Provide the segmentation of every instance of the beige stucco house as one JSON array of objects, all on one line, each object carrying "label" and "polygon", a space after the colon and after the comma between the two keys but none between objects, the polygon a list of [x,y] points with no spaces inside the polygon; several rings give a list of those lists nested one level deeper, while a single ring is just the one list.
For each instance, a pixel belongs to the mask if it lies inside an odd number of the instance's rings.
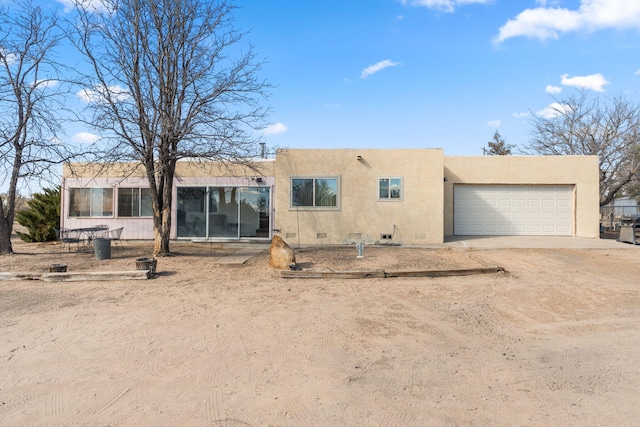
[{"label": "beige stucco house", "polygon": [[[275,233],[295,244],[344,244],[352,242],[414,244],[440,243],[449,235],[538,235],[599,237],[598,160],[596,156],[445,156],[442,149],[292,149],[279,151],[274,159],[258,159],[255,168],[225,167],[216,164],[196,165],[185,162],[179,163],[174,188],[172,239],[269,240]],[[74,229],[103,223],[113,228],[124,227],[123,239],[151,239],[153,235],[148,184],[141,170],[132,171],[125,164],[99,170],[95,165],[74,164],[65,166],[63,173],[62,227]]]}]

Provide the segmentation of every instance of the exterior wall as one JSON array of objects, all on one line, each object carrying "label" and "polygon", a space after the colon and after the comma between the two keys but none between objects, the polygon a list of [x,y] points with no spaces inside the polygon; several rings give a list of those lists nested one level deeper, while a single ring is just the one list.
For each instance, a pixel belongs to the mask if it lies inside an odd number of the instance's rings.
[{"label": "exterior wall", "polygon": [[[144,188],[149,186],[143,169],[129,164],[113,164],[108,167],[98,164],[74,163],[63,167],[61,211],[61,227],[68,228],[88,227],[100,224],[106,224],[112,229],[124,227],[121,239],[154,239],[152,217],[118,217],[115,213],[118,209],[116,193],[114,189],[113,209],[115,215],[102,217],[69,217],[69,188]],[[273,222],[273,210],[274,160],[270,160],[256,160],[253,169],[247,167],[214,163],[200,164],[181,162],[176,166],[176,177],[173,187],[174,202],[172,206],[172,225],[171,238],[175,239],[177,235],[177,207],[175,202],[177,194],[176,187],[189,186],[271,186],[271,213]],[[259,184],[257,178],[262,178]]]},{"label": "exterior wall", "polygon": [[[443,243],[443,153],[442,149],[388,150],[366,150],[349,149],[327,150],[300,149],[280,151],[276,157],[276,226],[281,236],[291,244],[342,244],[362,240],[366,243],[380,241],[380,234],[393,234],[392,243],[414,244]],[[307,178],[320,177],[339,177],[339,210],[328,210],[291,207],[291,177]],[[402,177],[402,201],[378,200],[378,180],[382,177]]]},{"label": "exterior wall", "polygon": [[454,185],[462,184],[569,184],[574,186],[574,236],[599,238],[599,169],[597,156],[460,156],[444,157],[444,176],[446,180],[444,188],[444,236],[453,236],[454,226],[453,222],[454,206],[453,201]]}]

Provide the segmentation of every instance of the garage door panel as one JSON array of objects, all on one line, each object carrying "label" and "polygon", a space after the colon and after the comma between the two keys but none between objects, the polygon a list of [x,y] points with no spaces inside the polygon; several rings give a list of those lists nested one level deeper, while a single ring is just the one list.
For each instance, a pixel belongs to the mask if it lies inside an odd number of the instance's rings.
[{"label": "garage door panel", "polygon": [[573,186],[569,185],[455,185],[454,190],[454,234],[459,235],[573,235]]}]

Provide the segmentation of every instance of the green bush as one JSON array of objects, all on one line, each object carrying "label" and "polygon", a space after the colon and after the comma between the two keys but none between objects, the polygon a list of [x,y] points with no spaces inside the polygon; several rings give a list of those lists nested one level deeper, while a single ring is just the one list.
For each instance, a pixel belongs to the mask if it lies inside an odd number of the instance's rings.
[{"label": "green bush", "polygon": [[19,224],[27,228],[28,233],[16,232],[23,241],[30,242],[40,242],[56,240],[56,234],[55,229],[59,227],[61,199],[60,186],[53,189],[44,189],[44,194],[34,194],[32,199],[27,202],[28,208],[17,212],[16,219]]}]

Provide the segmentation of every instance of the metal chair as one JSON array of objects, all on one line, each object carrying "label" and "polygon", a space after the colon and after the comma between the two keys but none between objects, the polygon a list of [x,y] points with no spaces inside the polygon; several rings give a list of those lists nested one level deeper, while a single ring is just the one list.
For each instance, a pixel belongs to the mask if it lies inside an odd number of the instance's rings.
[{"label": "metal chair", "polygon": [[76,251],[78,251],[80,247],[81,240],[79,233],[65,228],[60,229],[55,229],[58,241],[60,244],[60,252],[62,252],[63,246],[67,245],[69,253],[71,251],[71,244],[76,244]]},{"label": "metal chair", "polygon": [[114,242],[114,247],[118,248],[117,247],[119,243],[120,249],[124,248],[122,247],[121,237],[123,230],[124,227],[120,227],[112,230],[109,230],[107,236],[110,240]]}]

